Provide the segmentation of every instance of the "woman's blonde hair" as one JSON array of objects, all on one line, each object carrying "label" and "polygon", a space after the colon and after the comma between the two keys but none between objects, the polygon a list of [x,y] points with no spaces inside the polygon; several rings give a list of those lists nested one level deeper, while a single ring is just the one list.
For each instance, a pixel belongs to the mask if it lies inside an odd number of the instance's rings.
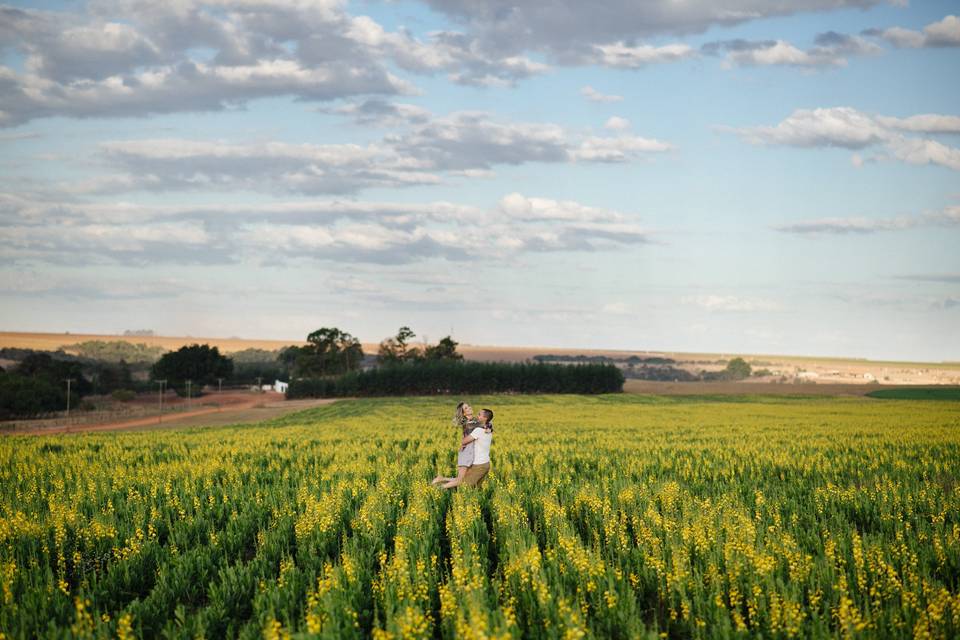
[{"label": "woman's blonde hair", "polygon": [[465,415],[464,408],[467,402],[461,402],[457,405],[455,415],[452,421],[454,425],[459,426],[463,426],[465,420]]},{"label": "woman's blonde hair", "polygon": [[465,402],[460,402],[457,406],[455,415],[452,421],[453,425],[460,427],[465,435],[471,430],[474,425],[472,423],[476,422],[476,418],[468,419],[465,414],[464,407],[468,404]]}]

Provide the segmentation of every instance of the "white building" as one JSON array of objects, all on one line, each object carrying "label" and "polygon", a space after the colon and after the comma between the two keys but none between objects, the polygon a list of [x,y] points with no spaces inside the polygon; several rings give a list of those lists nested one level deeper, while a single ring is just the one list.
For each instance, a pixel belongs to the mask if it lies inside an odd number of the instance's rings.
[{"label": "white building", "polygon": [[278,380],[276,380],[273,386],[273,390],[282,393],[286,393],[289,383]]}]

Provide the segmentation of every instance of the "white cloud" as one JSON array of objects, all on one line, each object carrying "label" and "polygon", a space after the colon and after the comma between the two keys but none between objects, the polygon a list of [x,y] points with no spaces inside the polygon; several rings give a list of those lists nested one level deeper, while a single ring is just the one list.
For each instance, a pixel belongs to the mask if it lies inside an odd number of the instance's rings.
[{"label": "white cloud", "polygon": [[401,264],[436,258],[463,261],[497,256],[512,260],[528,253],[609,250],[649,243],[651,233],[624,213],[591,207],[572,201],[558,201],[513,193],[504,197],[496,207],[486,210],[446,202],[406,203],[322,201],[239,205],[142,205],[123,203],[38,202],[11,198],[0,201],[0,237],[4,258],[11,267],[22,262],[60,264],[144,264],[272,262],[281,254],[286,261],[333,261],[378,264]]},{"label": "white cloud", "polygon": [[[960,171],[960,150],[930,139],[908,137],[903,133],[957,133],[960,117],[935,114],[925,114],[901,119],[867,114],[849,107],[834,108],[799,109],[775,126],[760,126],[731,129],[749,143],[761,145],[782,145],[808,148],[835,147],[857,150],[878,146],[885,148],[891,157],[912,164],[933,164]],[[854,165],[860,167],[863,159],[856,155]]]},{"label": "white cloud", "polygon": [[664,152],[673,149],[673,145],[659,140],[630,135],[621,135],[614,137],[598,137],[594,136],[585,138],[577,149],[571,152],[571,156],[578,161],[613,162],[624,162],[634,158],[639,154]]},{"label": "white cloud", "polygon": [[618,131],[628,130],[631,125],[629,120],[618,116],[611,116],[606,122],[604,126],[607,129]]},{"label": "white cloud", "polygon": [[843,34],[833,31],[827,31],[816,36],[813,47],[804,50],[785,40],[751,40],[739,39],[708,42],[701,47],[701,52],[708,55],[719,55],[724,52],[723,67],[730,68],[736,66],[791,66],[809,69],[839,67],[847,65],[849,58],[855,56],[877,55],[883,51],[881,47],[859,36]]},{"label": "white cloud", "polygon": [[755,144],[771,144],[806,147],[836,146],[851,149],[861,149],[881,142],[888,137],[888,130],[873,117],[848,107],[835,107],[837,108],[799,109],[775,126],[748,127],[736,130],[745,140]]},{"label": "white cloud", "polygon": [[323,111],[352,117],[358,125],[386,127],[406,126],[412,123],[422,123],[430,119],[431,115],[429,111],[416,105],[392,102],[381,98],[370,98],[358,103],[352,103],[333,109],[321,109]]},{"label": "white cloud", "polygon": [[935,114],[922,114],[903,118],[878,116],[877,121],[887,127],[904,131],[923,133],[960,133],[960,116],[954,116]]},{"label": "white cloud", "polygon": [[892,156],[906,163],[920,165],[932,164],[946,167],[960,172],[960,149],[952,148],[934,140],[913,138],[898,137],[891,140],[887,145]]},{"label": "white cloud", "polygon": [[587,85],[580,89],[580,94],[588,100],[592,102],[607,103],[619,102],[623,100],[623,96],[612,94],[605,94],[598,91],[591,86]]},{"label": "white cloud", "polygon": [[672,61],[687,57],[693,53],[680,44],[661,47],[634,43],[645,38],[703,33],[712,27],[728,26],[754,20],[803,12],[877,5],[883,0],[786,0],[775,2],[767,0],[695,0],[683,2],[672,0],[607,0],[603,2],[584,2],[580,0],[528,0],[522,3],[506,0],[479,2],[472,0],[426,0],[431,7],[466,26],[469,34],[479,40],[485,50],[511,53],[528,50],[541,52],[561,64],[581,64],[585,59],[616,67],[636,68],[650,63]]},{"label": "white cloud", "polygon": [[896,231],[921,227],[938,226],[950,227],[960,225],[960,206],[951,206],[933,213],[882,218],[875,218],[859,216],[847,217],[819,218],[774,226],[775,230],[788,233],[803,235],[838,234],[871,234],[884,231]]},{"label": "white cloud", "polygon": [[564,221],[584,223],[607,222],[620,222],[625,219],[624,215],[617,212],[585,206],[573,201],[559,201],[551,199],[528,197],[518,193],[511,193],[501,199],[498,205],[499,210],[505,214],[509,220],[526,221]]},{"label": "white cloud", "polygon": [[45,11],[7,7],[0,10],[0,48],[15,48],[26,58],[23,73],[0,65],[0,126],[14,126],[41,117],[120,117],[162,113],[222,110],[265,96],[292,96],[300,100],[327,101],[346,97],[413,93],[413,86],[390,71],[392,65],[420,75],[446,72],[453,81],[468,84],[506,84],[547,71],[548,65],[517,53],[502,54],[479,47],[475,39],[452,32],[436,32],[423,42],[404,30],[388,31],[367,16],[350,16],[341,2],[222,2],[218,0],[185,0],[175,3],[122,0],[89,2],[85,12]]},{"label": "white cloud", "polygon": [[900,27],[893,27],[885,29],[868,29],[867,34],[881,37],[897,47],[902,48],[926,48],[955,47],[960,46],[960,18],[954,15],[947,15],[942,20],[925,26],[922,31],[917,31]]},{"label": "white cloud", "polygon": [[586,61],[596,64],[616,68],[638,69],[651,64],[678,61],[695,56],[696,52],[690,45],[676,43],[657,47],[649,45],[629,45],[623,42],[614,43],[595,45],[592,53],[586,57]]},{"label": "white cloud", "polygon": [[213,111],[226,109],[230,105],[261,97],[280,95],[292,95],[308,100],[330,100],[352,95],[373,93],[392,94],[410,92],[411,86],[390,73],[376,69],[359,69],[346,66],[306,67],[296,60],[273,59],[259,61],[250,65],[224,67],[203,63],[185,62],[175,66],[157,67],[127,75],[64,84],[33,74],[21,75],[0,66],[0,126],[14,126],[39,117],[57,116],[80,117],[116,117],[187,111]]},{"label": "white cloud", "polygon": [[617,118],[608,122],[618,133],[602,137],[568,129],[555,123],[505,122],[486,112],[455,112],[439,118],[415,106],[367,100],[333,110],[362,122],[369,120],[400,129],[377,142],[364,145],[263,142],[250,143],[172,138],[129,140],[100,143],[100,158],[107,164],[122,172],[86,179],[66,185],[74,194],[121,193],[140,190],[157,191],[180,190],[249,190],[274,193],[345,194],[372,188],[392,188],[438,184],[449,178],[487,178],[496,165],[519,165],[529,163],[626,162],[673,148],[669,143],[625,133],[628,121]]},{"label": "white cloud", "polygon": [[780,309],[780,305],[773,301],[759,298],[747,298],[730,295],[706,294],[693,296],[684,296],[681,300],[684,304],[693,305],[711,311],[734,312],[745,312],[774,311]]}]

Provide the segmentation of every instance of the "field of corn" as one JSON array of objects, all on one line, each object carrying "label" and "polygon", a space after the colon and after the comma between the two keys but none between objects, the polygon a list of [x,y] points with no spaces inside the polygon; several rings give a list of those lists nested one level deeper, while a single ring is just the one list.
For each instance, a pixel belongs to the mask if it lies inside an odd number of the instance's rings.
[{"label": "field of corn", "polygon": [[450,422],[456,398],[345,401],[258,425],[201,429],[0,439],[0,638],[68,637],[271,638],[300,637],[353,638],[717,638],[956,638],[960,632],[960,403],[859,399],[616,397],[469,397],[476,408],[490,406],[496,413],[491,475],[480,488],[447,492],[427,486],[430,478],[454,473],[456,433]]}]

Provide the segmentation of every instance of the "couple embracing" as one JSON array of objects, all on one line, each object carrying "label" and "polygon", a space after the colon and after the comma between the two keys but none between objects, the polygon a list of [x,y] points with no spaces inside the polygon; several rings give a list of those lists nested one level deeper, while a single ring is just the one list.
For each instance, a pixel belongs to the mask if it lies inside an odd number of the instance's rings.
[{"label": "couple embracing", "polygon": [[493,411],[489,409],[482,409],[478,418],[474,416],[472,407],[467,402],[461,402],[457,406],[453,424],[458,427],[461,437],[457,463],[457,477],[436,476],[431,483],[449,489],[459,486],[478,486],[490,471],[490,447],[492,442],[493,424]]}]

